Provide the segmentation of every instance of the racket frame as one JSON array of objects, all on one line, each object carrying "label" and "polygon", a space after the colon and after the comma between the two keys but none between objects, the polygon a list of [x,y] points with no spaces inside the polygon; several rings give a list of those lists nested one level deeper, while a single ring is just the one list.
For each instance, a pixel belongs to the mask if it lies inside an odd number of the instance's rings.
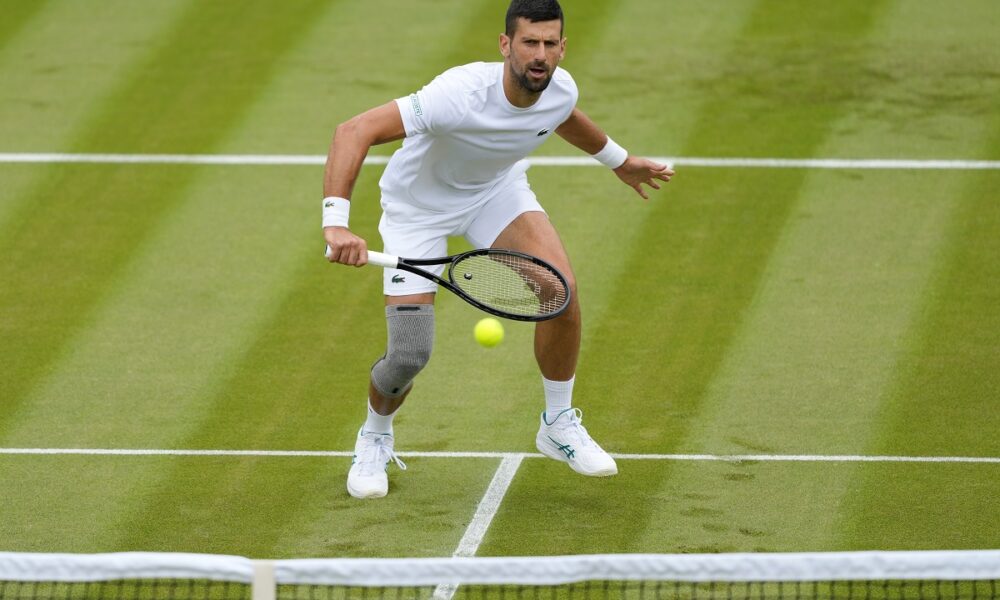
[{"label": "racket frame", "polygon": [[[368,264],[406,271],[430,279],[458,296],[468,303],[485,312],[503,318],[520,321],[535,322],[547,320],[557,317],[566,311],[572,301],[572,292],[564,275],[556,268],[540,258],[513,250],[488,248],[486,249],[477,249],[446,257],[423,259],[409,259],[373,251],[368,252]],[[566,291],[566,300],[557,310],[539,315],[522,315],[501,310],[482,303],[471,297],[454,283],[454,266],[467,257],[491,254],[513,256],[527,260],[548,270],[556,276]],[[445,265],[446,279],[419,267]]]}]

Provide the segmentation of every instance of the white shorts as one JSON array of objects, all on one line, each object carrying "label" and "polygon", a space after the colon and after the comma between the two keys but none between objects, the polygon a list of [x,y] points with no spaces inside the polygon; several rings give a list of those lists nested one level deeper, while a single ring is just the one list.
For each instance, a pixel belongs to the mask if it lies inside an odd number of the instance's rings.
[{"label": "white shorts", "polygon": [[[383,196],[382,201],[383,212],[379,227],[386,253],[407,258],[435,258],[448,256],[447,237],[462,236],[475,248],[489,248],[508,225],[525,212],[544,212],[528,183],[524,174],[484,201],[455,212],[437,213]],[[410,295],[436,292],[438,286],[435,282],[402,270],[384,269],[384,294],[392,296]],[[426,268],[440,277],[444,269],[444,264]]]}]

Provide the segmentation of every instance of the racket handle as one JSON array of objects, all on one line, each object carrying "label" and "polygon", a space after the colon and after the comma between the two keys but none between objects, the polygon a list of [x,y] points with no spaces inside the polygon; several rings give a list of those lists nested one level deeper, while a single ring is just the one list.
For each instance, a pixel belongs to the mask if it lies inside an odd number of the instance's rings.
[{"label": "racket handle", "polygon": [[399,263],[399,257],[374,251],[368,251],[368,262],[370,264],[387,268],[396,268]]},{"label": "racket handle", "polygon": [[[399,263],[399,258],[395,256],[373,251],[368,251],[368,263],[377,266],[388,268],[396,268]],[[331,255],[331,250],[328,245],[326,247],[325,255],[328,259]]]}]

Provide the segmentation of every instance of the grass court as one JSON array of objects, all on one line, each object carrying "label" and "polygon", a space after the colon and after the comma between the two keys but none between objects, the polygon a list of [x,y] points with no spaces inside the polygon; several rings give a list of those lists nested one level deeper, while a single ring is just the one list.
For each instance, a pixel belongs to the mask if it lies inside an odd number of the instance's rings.
[{"label": "grass court", "polygon": [[[646,203],[602,167],[534,166],[528,180],[563,236],[579,280],[585,327],[575,397],[591,433],[612,454],[661,456],[619,459],[620,476],[592,481],[542,457],[524,456],[475,553],[481,555],[998,548],[1000,537],[1000,169],[841,169],[678,166],[676,179]],[[348,497],[344,483],[351,458],[337,455],[22,454],[13,449],[217,450],[347,452],[363,419],[368,368],[385,347],[380,272],[332,266],[323,261],[320,221],[322,166],[14,162],[4,158],[0,174],[0,550],[41,552],[182,551],[266,557],[448,556],[456,552],[499,465],[533,449],[543,392],[531,351],[531,325],[508,323],[505,343],[486,351],[471,338],[478,312],[444,293],[439,295],[435,355],[395,422],[397,451],[435,454],[405,457],[409,470],[390,469],[390,496],[366,503]],[[411,93],[454,64],[494,59],[507,2],[477,0],[391,1],[0,0],[0,153],[324,156],[336,124],[374,105]],[[1000,8],[994,1],[860,0],[820,3],[775,0],[566,2],[567,68],[580,85],[580,107],[632,153],[666,157],[1000,160]],[[378,249],[378,165],[365,166],[355,191],[352,228]],[[974,461],[766,460],[746,456],[980,458]],[[581,156],[573,147],[554,139],[539,156]],[[689,460],[690,455],[742,455],[743,460]]]}]

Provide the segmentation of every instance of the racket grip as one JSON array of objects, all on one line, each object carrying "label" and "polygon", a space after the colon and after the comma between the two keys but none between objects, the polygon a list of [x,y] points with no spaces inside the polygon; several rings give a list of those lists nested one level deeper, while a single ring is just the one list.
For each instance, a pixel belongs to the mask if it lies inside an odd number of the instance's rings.
[{"label": "racket grip", "polygon": [[370,264],[387,268],[396,268],[399,263],[399,258],[395,256],[373,251],[368,251],[368,262]]},{"label": "racket grip", "polygon": [[[389,268],[396,268],[399,263],[399,258],[395,256],[373,251],[368,251],[368,263],[374,265]],[[331,250],[329,246],[326,246],[325,255],[328,259],[331,255]]]}]

